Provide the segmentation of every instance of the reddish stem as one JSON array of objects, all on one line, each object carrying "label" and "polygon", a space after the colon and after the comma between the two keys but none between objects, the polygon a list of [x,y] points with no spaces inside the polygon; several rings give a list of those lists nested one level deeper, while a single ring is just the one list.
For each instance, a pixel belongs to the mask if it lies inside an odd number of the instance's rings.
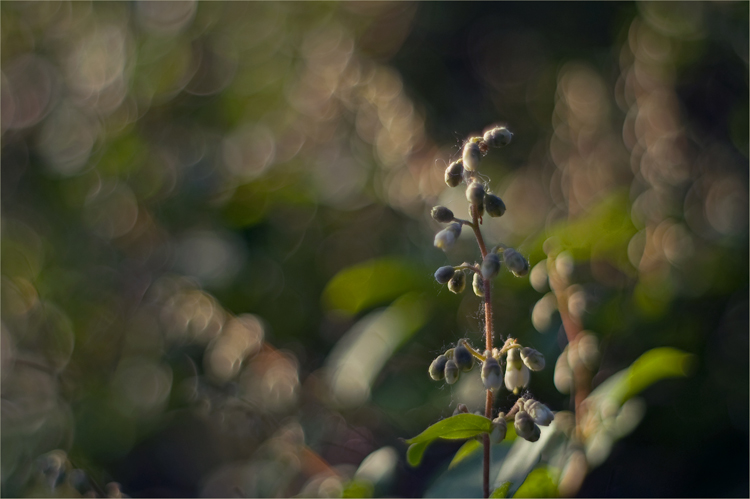
[{"label": "reddish stem", "polygon": [[[491,300],[491,283],[489,279],[483,279],[484,295],[485,323],[485,328],[486,350],[492,351],[493,345],[493,322]],[[488,434],[483,434],[483,441],[484,452],[483,461],[483,487],[484,497],[488,499],[490,492],[489,485],[490,463],[490,443]],[[487,250],[479,226],[479,216],[476,207],[472,206],[471,210],[472,220],[472,228],[475,234],[483,259],[487,256]],[[493,396],[491,391],[487,389],[486,394],[485,415],[488,419],[492,419]]]}]

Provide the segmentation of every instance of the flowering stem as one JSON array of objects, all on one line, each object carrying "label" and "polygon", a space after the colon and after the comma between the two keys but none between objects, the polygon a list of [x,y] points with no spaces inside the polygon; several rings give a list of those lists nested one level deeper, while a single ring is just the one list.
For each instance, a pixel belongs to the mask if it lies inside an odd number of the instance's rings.
[{"label": "flowering stem", "polygon": [[[491,298],[491,283],[489,279],[483,279],[484,295],[485,323],[485,328],[486,350],[492,351],[493,345],[492,313]],[[490,458],[490,445],[489,434],[483,434],[483,441],[484,452],[483,461],[483,487],[484,497],[488,498],[490,493],[489,488]],[[471,226],[475,234],[483,259],[487,256],[487,251],[479,225],[479,216],[476,206],[472,205],[471,209],[472,221]],[[492,416],[493,397],[491,390],[486,390],[485,417],[491,420]]]}]

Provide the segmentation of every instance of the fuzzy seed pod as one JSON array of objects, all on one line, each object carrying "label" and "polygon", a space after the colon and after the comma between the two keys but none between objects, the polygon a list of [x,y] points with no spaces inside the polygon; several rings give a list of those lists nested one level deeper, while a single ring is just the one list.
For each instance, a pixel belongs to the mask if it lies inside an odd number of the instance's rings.
[{"label": "fuzzy seed pod", "polygon": [[482,276],[486,279],[491,279],[495,277],[499,272],[501,266],[500,259],[496,253],[491,252],[487,254],[482,263],[481,270]]},{"label": "fuzzy seed pod", "polygon": [[445,367],[448,360],[446,356],[442,354],[435,358],[429,367],[428,371],[431,378],[436,381],[443,379]]},{"label": "fuzzy seed pod", "polygon": [[513,135],[507,128],[503,127],[496,127],[484,133],[483,139],[489,146],[497,148],[502,147],[510,143]]},{"label": "fuzzy seed pod", "polygon": [[540,436],[540,429],[535,423],[532,417],[525,411],[519,411],[515,417],[514,425],[517,435],[529,441],[534,442],[538,440]]},{"label": "fuzzy seed pod", "polygon": [[473,205],[478,207],[483,205],[483,200],[485,196],[485,190],[483,184],[474,180],[467,188],[466,193],[467,200]]},{"label": "fuzzy seed pod", "polygon": [[464,172],[463,159],[458,160],[453,162],[446,168],[445,173],[445,180],[446,184],[450,187],[456,187],[462,181]]},{"label": "fuzzy seed pod", "polygon": [[458,367],[456,363],[452,360],[448,360],[445,365],[444,370],[445,379],[448,384],[454,384],[459,378],[460,372]]},{"label": "fuzzy seed pod", "polygon": [[501,369],[498,361],[491,356],[489,352],[485,352],[486,360],[483,362],[481,372],[481,378],[486,389],[489,390],[498,390],[502,385],[502,378]]},{"label": "fuzzy seed pod", "polygon": [[442,266],[435,272],[434,276],[437,282],[441,284],[445,284],[448,283],[455,273],[455,269],[451,266]]},{"label": "fuzzy seed pod", "polygon": [[527,275],[529,270],[529,262],[518,252],[512,248],[506,248],[503,252],[503,259],[506,265],[511,272],[518,277],[521,277]]},{"label": "fuzzy seed pod", "polygon": [[472,284],[473,290],[475,295],[479,297],[484,297],[484,282],[482,278],[479,274],[475,273],[474,272]]},{"label": "fuzzy seed pod", "polygon": [[520,354],[523,362],[527,367],[533,371],[540,371],[544,369],[545,365],[545,359],[542,353],[530,347],[523,347]]},{"label": "fuzzy seed pod", "polygon": [[455,294],[463,293],[466,285],[466,277],[464,271],[458,270],[448,282],[448,289]]},{"label": "fuzzy seed pod", "polygon": [[506,207],[504,203],[501,198],[493,194],[486,193],[484,197],[484,206],[486,211],[490,216],[495,217],[499,217],[503,215],[506,211]]},{"label": "fuzzy seed pod", "polygon": [[452,211],[446,207],[442,206],[437,206],[432,208],[431,212],[431,216],[438,222],[443,223],[449,223],[454,219],[454,215]]},{"label": "fuzzy seed pod", "polygon": [[461,371],[466,372],[470,371],[474,365],[474,357],[462,341],[460,341],[457,345],[454,350],[454,360]]},{"label": "fuzzy seed pod", "polygon": [[507,389],[515,394],[517,394],[528,385],[530,378],[530,372],[527,366],[524,365],[521,359],[519,348],[514,348],[508,351],[506,370],[504,378],[505,385]]},{"label": "fuzzy seed pod", "polygon": [[493,444],[498,444],[504,440],[506,436],[507,432],[507,422],[505,419],[505,414],[501,412],[492,422],[492,428],[490,434],[490,439]]},{"label": "fuzzy seed pod", "polygon": [[548,426],[554,419],[554,415],[550,409],[547,406],[536,400],[532,399],[533,400],[527,400],[524,404],[524,409],[533,419],[536,424],[543,426]]},{"label": "fuzzy seed pod", "polygon": [[462,155],[463,163],[464,168],[469,171],[475,171],[478,165],[481,158],[481,152],[479,144],[473,140],[469,140],[464,146]]},{"label": "fuzzy seed pod", "polygon": [[461,231],[461,224],[455,222],[448,225],[447,227],[436,234],[434,242],[434,246],[445,251],[450,250],[460,235]]}]

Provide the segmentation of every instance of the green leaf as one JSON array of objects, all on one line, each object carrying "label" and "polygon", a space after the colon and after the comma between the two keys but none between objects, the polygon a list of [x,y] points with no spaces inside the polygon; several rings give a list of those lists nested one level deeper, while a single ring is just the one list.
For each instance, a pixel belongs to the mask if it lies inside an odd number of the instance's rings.
[{"label": "green leaf", "polygon": [[452,460],[449,466],[449,469],[453,467],[466,458],[482,447],[482,443],[475,439],[471,439],[464,443],[461,448],[457,451]]},{"label": "green leaf", "polygon": [[482,433],[489,433],[491,430],[491,421],[487,418],[483,416],[472,414],[458,414],[433,424],[417,436],[405,442],[412,444],[424,442],[430,442],[438,438],[451,439],[463,439],[472,437]]},{"label": "green leaf", "polygon": [[628,372],[623,389],[622,401],[629,399],[657,381],[667,378],[688,376],[692,370],[695,356],[680,350],[669,347],[663,347],[650,350],[643,354],[628,368]]},{"label": "green leaf", "polygon": [[511,482],[505,481],[491,493],[490,498],[506,498],[509,490],[511,486]]},{"label": "green leaf", "polygon": [[554,420],[550,426],[540,427],[541,435],[537,442],[531,442],[518,437],[513,444],[508,454],[504,460],[496,477],[493,486],[497,487],[506,482],[511,482],[509,495],[513,495],[529,474],[539,463],[543,454],[563,442],[565,437],[557,428],[558,421]]},{"label": "green leaf", "polygon": [[414,467],[418,466],[421,462],[424,453],[427,447],[432,441],[427,441],[410,445],[410,446],[407,450],[407,461],[410,465]]},{"label": "green leaf", "polygon": [[353,479],[344,485],[342,493],[342,498],[373,498],[374,487],[370,482],[362,480]]},{"label": "green leaf", "polygon": [[530,472],[526,479],[516,492],[513,497],[524,498],[550,498],[559,497],[559,492],[554,479],[548,468],[544,467],[540,467]]},{"label": "green leaf", "polygon": [[[407,460],[411,466],[418,466],[421,461],[422,457],[427,446],[435,440],[439,438],[448,439],[461,439],[470,438],[482,433],[489,433],[491,429],[491,421],[485,417],[473,414],[459,414],[440,421],[432,425],[415,437],[405,442],[412,445],[407,449]],[[458,450],[460,452],[465,446]]]},{"label": "green leaf", "polygon": [[421,267],[404,259],[390,258],[380,258],[371,260],[346,268],[335,275],[327,285],[323,293],[324,304],[330,309],[337,309],[349,315],[353,315],[365,309],[381,303],[389,301],[408,292],[420,287],[420,281],[429,282],[422,273]]}]

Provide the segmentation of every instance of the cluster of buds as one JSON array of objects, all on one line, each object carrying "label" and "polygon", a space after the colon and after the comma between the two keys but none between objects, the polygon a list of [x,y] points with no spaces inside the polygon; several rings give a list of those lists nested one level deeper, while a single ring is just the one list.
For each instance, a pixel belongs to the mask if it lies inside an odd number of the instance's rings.
[{"label": "cluster of buds", "polygon": [[[474,367],[475,359],[481,361],[481,378],[485,389],[495,392],[501,389],[503,385],[509,391],[517,395],[529,384],[531,371],[541,371],[545,366],[545,360],[543,354],[530,347],[524,347],[511,338],[500,351],[496,348],[491,351],[486,350],[482,355],[470,345],[466,339],[461,339],[454,348],[449,349],[435,358],[429,368],[429,373],[432,379],[437,381],[445,379],[448,384],[453,384],[458,380],[460,372],[468,372]],[[501,363],[505,360],[505,375],[502,374]]]},{"label": "cluster of buds", "polygon": [[[437,282],[441,284],[448,284],[449,290],[456,294],[464,291],[466,282],[465,271],[474,272],[472,286],[474,294],[479,297],[484,297],[484,279],[493,280],[499,273],[504,264],[507,269],[517,277],[528,275],[529,266],[528,261],[518,252],[514,249],[501,245],[488,252],[481,264],[477,263],[472,264],[465,262],[458,266],[445,266],[438,268],[434,275]],[[444,244],[447,238],[453,238],[448,228],[436,234],[435,245],[439,247],[438,243]],[[457,230],[460,234],[460,225],[452,222],[451,226],[458,226]],[[434,208],[432,212],[444,207],[439,206]]]},{"label": "cluster of buds", "polygon": [[459,378],[461,372],[467,372],[472,370],[475,364],[474,354],[476,353],[472,348],[467,345],[466,340],[460,339],[454,348],[449,349],[434,359],[429,368],[429,374],[432,379],[436,381],[444,379],[449,384],[454,384]]},{"label": "cluster of buds", "polygon": [[539,439],[541,432],[539,426],[548,426],[554,419],[554,415],[550,409],[539,401],[532,399],[520,399],[517,403],[518,412],[515,414],[514,425],[517,435],[529,441],[534,442]]}]

